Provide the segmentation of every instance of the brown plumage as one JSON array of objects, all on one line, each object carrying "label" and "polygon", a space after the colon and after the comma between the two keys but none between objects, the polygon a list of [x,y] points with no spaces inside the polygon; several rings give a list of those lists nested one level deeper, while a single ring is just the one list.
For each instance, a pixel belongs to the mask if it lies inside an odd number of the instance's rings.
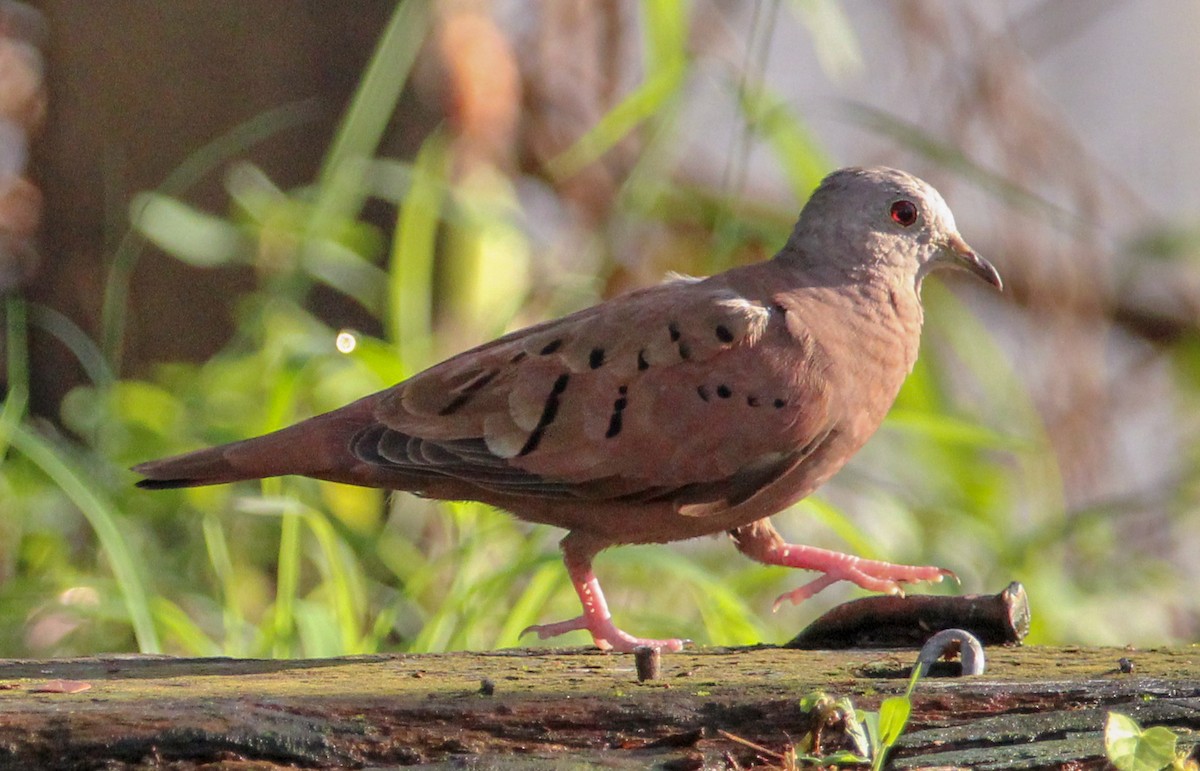
[{"label": "brown plumage", "polygon": [[616,544],[669,542],[728,530],[740,551],[763,562],[822,571],[823,576],[782,598],[798,601],[843,578],[875,591],[899,591],[901,582],[939,579],[948,572],[937,568],[895,566],[783,542],[766,518],[809,494],[836,472],[879,426],[916,359],[922,319],[918,290],[925,273],[942,264],[964,267],[999,289],[997,271],[967,248],[942,197],[926,183],[898,170],[849,168],[827,176],[805,207],[789,241],[774,259],[703,279],[678,278],[509,335],[449,359],[387,390],[266,436],[138,465],[142,487],[161,488],[213,484],[287,474],[413,492],[430,498],[486,501],[527,520],[565,527],[564,559],[585,611],[577,619],[532,628],[544,637],[587,628],[599,647],[628,650],[643,643],[677,649],[680,640],[642,640],[614,627],[590,563],[599,550]]}]

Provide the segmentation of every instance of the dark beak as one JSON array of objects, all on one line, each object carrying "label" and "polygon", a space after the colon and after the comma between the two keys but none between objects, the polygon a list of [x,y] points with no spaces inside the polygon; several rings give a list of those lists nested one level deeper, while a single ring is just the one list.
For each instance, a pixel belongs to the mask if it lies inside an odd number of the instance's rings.
[{"label": "dark beak", "polygon": [[1000,291],[1003,289],[1002,279],[994,266],[974,252],[964,240],[957,234],[953,234],[947,244],[947,251],[950,257],[949,264],[962,268],[970,272]]}]

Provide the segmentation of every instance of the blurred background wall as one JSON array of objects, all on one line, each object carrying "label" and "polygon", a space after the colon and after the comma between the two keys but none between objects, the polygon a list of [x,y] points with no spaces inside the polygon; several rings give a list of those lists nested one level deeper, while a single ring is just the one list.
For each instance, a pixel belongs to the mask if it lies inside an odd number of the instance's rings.
[{"label": "blurred background wall", "polygon": [[[49,120],[33,144],[35,172],[47,204],[39,243],[44,265],[28,288],[31,295],[66,313],[92,333],[98,333],[108,265],[128,222],[127,209],[133,193],[159,187],[182,162],[220,134],[266,111],[293,104],[303,116],[245,151],[284,186],[302,185],[315,175],[341,111],[357,83],[394,4],[385,0],[327,4],[318,0],[185,1],[160,3],[128,0],[99,3],[53,0],[32,5],[44,13],[48,28],[46,59]],[[223,347],[233,330],[227,299],[249,286],[247,273],[198,270],[168,259],[135,274],[129,363],[135,370],[149,361],[205,358]],[[73,357],[51,339],[37,335],[34,403],[39,412],[54,417],[59,399],[84,377]],[[219,167],[193,187],[189,199],[216,210],[227,205]],[[434,118],[428,116],[413,132],[422,132]]]}]

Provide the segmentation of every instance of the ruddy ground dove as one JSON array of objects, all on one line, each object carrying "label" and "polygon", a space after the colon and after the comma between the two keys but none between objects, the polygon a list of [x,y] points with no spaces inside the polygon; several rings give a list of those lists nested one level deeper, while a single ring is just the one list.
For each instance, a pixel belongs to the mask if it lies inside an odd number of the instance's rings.
[{"label": "ruddy ground dove", "polygon": [[824,575],[779,598],[797,602],[842,579],[873,591],[899,592],[903,583],[940,580],[948,570],[894,565],[782,541],[767,517],[804,498],[839,470],[880,425],[917,356],[922,320],[921,278],[939,266],[961,266],[999,289],[999,273],[966,245],[942,196],[928,184],[904,172],[885,168],[846,168],[830,174],[808,200],[786,245],[773,259],[703,279],[677,278],[511,334],[448,359],[382,392],[268,435],[139,465],[140,486],[154,489],[223,483],[288,474],[407,491],[429,498],[484,501],[526,520],[568,529],[561,544],[566,567],[584,608],[579,618],[529,628],[542,638],[587,629],[598,647],[628,651],[641,644],[677,650],[682,641],[639,639],[615,627],[591,564],[598,551],[619,544],[662,543],[728,531],[739,551],[763,563],[817,571]]}]

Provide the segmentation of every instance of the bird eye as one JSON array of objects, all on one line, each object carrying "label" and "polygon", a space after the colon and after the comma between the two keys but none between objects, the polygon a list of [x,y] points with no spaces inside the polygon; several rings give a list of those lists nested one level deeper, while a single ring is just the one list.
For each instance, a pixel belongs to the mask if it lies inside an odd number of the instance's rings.
[{"label": "bird eye", "polygon": [[904,227],[908,227],[915,223],[918,217],[918,210],[915,204],[908,200],[901,199],[892,204],[890,210],[890,217],[897,223]]}]

